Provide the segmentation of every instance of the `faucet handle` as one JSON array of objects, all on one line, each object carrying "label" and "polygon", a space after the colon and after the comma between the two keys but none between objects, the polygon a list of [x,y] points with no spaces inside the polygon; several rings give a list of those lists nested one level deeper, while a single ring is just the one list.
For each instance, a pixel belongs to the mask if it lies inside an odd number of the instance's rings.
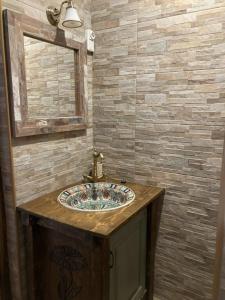
[{"label": "faucet handle", "polygon": [[99,153],[95,147],[93,149],[93,156],[97,156],[96,157],[100,154]]},{"label": "faucet handle", "polygon": [[100,152],[94,147],[93,150],[93,156],[95,157],[99,157],[103,160],[104,159],[104,155]]}]

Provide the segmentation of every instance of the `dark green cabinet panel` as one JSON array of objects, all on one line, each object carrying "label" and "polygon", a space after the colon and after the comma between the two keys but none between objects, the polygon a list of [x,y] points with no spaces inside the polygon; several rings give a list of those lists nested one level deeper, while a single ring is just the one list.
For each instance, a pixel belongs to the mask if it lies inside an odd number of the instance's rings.
[{"label": "dark green cabinet panel", "polygon": [[110,241],[111,257],[110,285],[110,300],[137,300],[142,299],[145,293],[146,289],[146,240],[147,218],[147,212],[145,209],[112,236]]}]

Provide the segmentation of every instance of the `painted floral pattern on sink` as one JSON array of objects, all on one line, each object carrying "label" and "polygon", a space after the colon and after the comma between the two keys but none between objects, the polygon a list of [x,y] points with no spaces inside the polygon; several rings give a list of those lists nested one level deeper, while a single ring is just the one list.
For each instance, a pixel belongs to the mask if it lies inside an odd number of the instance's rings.
[{"label": "painted floral pattern on sink", "polygon": [[129,188],[123,185],[101,182],[103,183],[89,183],[75,186],[68,189],[64,191],[59,195],[58,200],[62,205],[70,209],[82,211],[107,211],[116,209],[121,208],[129,204],[134,201],[135,197],[135,193]]}]

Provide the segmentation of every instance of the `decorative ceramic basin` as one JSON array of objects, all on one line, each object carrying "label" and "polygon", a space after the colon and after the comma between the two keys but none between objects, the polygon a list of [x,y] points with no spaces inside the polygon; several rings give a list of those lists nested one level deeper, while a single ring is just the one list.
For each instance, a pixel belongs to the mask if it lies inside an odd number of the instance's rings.
[{"label": "decorative ceramic basin", "polygon": [[114,210],[125,206],[129,204],[134,201],[135,197],[135,193],[129,188],[125,186],[111,183],[103,183],[90,183],[79,185],[69,188],[61,193],[58,198],[58,201],[64,206],[70,209],[87,212],[106,211]]}]

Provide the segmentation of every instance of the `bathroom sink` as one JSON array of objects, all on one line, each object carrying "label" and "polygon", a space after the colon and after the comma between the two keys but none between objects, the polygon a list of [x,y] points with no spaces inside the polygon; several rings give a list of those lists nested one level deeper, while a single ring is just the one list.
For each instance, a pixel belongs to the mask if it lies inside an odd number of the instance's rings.
[{"label": "bathroom sink", "polygon": [[74,210],[86,212],[100,212],[109,211],[121,208],[128,205],[135,200],[135,193],[129,188],[123,185],[116,184],[110,183],[101,182],[99,183],[90,183],[79,185],[69,188],[61,193],[58,198],[58,200],[63,206]]}]

